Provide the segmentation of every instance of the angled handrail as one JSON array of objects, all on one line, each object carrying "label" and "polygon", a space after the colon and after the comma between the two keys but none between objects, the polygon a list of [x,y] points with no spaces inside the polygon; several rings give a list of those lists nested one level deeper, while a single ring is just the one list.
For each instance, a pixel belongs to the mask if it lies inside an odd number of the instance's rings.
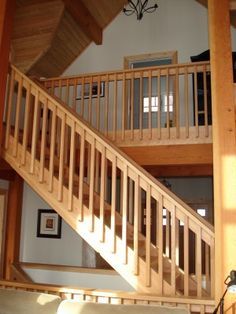
[{"label": "angled handrail", "polygon": [[[52,96],[12,66],[8,88],[8,96],[6,113],[5,158],[30,182],[37,182],[37,189],[44,189],[42,195],[47,197],[68,220],[74,224],[75,228],[78,222],[85,222],[86,227],[90,234],[96,232],[101,244],[107,242],[112,258],[115,253],[118,257],[120,265],[125,265],[136,279],[131,283],[148,290],[154,287],[156,293],[165,294],[165,282],[169,283],[168,294],[175,295],[181,293],[185,296],[194,295],[198,297],[205,295],[214,296],[214,228],[202,218],[193,210],[121,151],[110,141],[77,116],[74,111]],[[122,274],[123,267],[117,266]],[[100,253],[109,256],[106,251]],[[111,259],[115,265],[117,259]]]}]

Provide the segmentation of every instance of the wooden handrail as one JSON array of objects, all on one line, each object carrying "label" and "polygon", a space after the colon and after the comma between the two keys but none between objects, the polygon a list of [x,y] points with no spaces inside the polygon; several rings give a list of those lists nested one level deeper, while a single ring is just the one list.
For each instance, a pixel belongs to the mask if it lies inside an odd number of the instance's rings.
[{"label": "wooden handrail", "polygon": [[89,73],[76,76],[44,79],[40,82],[47,88],[49,92],[62,100],[90,124],[120,146],[136,145],[150,145],[150,143],[157,145],[175,143],[208,143],[212,141],[211,128],[210,68],[210,62],[197,62],[195,63],[175,64],[164,66],[134,69],[130,69],[97,73]]},{"label": "wooden handrail", "polygon": [[178,294],[213,297],[214,267],[214,228],[170,191],[140,167],[106,138],[84,121],[72,110],[31,81],[14,67],[12,67],[6,118],[5,158],[30,183],[35,182],[35,187],[43,196],[77,231],[109,261],[114,268],[127,278],[129,271],[129,282],[142,291],[174,295]]}]

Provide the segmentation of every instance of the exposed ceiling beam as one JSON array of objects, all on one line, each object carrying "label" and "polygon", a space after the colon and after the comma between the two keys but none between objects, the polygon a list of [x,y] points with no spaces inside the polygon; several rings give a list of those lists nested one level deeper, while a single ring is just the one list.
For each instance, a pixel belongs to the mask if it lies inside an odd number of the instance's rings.
[{"label": "exposed ceiling beam", "polygon": [[68,11],[78,24],[86,35],[93,41],[98,45],[102,44],[102,29],[98,24],[87,8],[85,6],[81,0],[63,0],[65,6]]}]

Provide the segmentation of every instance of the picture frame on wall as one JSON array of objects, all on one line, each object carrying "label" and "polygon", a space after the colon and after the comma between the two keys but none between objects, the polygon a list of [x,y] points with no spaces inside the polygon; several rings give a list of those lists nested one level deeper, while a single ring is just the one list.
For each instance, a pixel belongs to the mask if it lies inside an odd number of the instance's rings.
[{"label": "picture frame on wall", "polygon": [[37,237],[48,238],[61,238],[61,228],[62,220],[61,218],[54,210],[50,209],[38,209],[37,226]]},{"label": "picture frame on wall", "polygon": [[[84,100],[85,99],[89,99],[90,97],[90,85],[91,84],[87,83],[83,85],[84,90],[82,95],[82,85],[78,85],[77,94],[76,100],[81,100],[83,95]],[[93,98],[97,98],[98,96],[98,84],[99,83],[96,82],[92,83],[91,96]],[[104,97],[105,95],[105,82],[100,82],[100,92],[99,97]]]}]

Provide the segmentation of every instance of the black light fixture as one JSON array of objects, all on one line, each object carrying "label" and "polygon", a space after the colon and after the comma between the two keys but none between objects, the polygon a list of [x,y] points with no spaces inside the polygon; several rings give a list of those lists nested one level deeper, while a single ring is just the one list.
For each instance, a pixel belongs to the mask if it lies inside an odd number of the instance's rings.
[{"label": "black light fixture", "polygon": [[157,3],[153,4],[155,5],[148,6],[148,1],[150,0],[135,0],[137,1],[128,0],[128,5],[127,3],[128,8],[123,7],[123,12],[128,16],[132,15],[132,14],[136,13],[137,17],[137,20],[141,20],[145,12],[146,13],[153,13],[158,7]]},{"label": "black light fixture", "polygon": [[236,293],[236,270],[232,270],[230,273],[229,277],[228,275],[224,282],[227,286],[226,289],[223,294],[218,304],[213,313],[214,314],[216,314],[217,313],[219,308],[220,308],[220,314],[223,314],[224,312],[224,298],[227,292],[234,293]]}]

